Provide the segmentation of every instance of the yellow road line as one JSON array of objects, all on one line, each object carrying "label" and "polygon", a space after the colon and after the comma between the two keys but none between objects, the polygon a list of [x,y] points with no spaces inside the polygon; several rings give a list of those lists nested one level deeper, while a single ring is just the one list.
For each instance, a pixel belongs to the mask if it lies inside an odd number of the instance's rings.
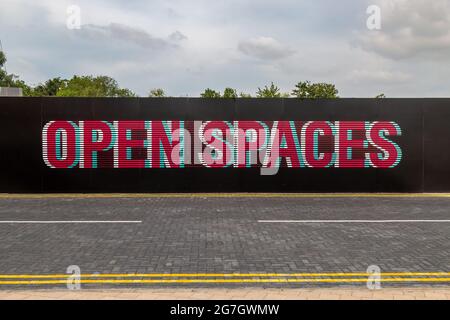
[{"label": "yellow road line", "polygon": [[[225,278],[230,277],[297,277],[365,277],[372,276],[372,274],[362,272],[360,273],[162,273],[148,274],[142,273],[130,274],[81,274],[80,278],[156,278],[199,277],[221,277]],[[74,275],[71,274],[45,274],[40,275],[26,274],[0,274],[0,279],[29,279],[68,278]],[[387,272],[379,274],[382,277],[409,277],[426,276],[430,277],[443,276],[450,276],[450,272]]]},{"label": "yellow road line", "polygon": [[[248,283],[349,283],[366,282],[369,280],[362,278],[345,278],[341,279],[325,278],[299,279],[289,279],[283,278],[285,279],[165,279],[155,280],[151,279],[119,280],[85,280],[81,279],[78,283],[85,284],[156,284],[179,283]],[[380,278],[379,282],[421,282],[450,283],[450,278]],[[64,284],[69,282],[66,280],[46,280],[42,281],[32,280],[30,281],[0,281],[0,285],[41,285]]]},{"label": "yellow road line", "polygon": [[325,198],[450,198],[450,193],[106,193],[80,194],[80,193],[36,194],[14,194],[0,193],[0,199],[41,199],[64,198],[318,198],[316,197]]}]

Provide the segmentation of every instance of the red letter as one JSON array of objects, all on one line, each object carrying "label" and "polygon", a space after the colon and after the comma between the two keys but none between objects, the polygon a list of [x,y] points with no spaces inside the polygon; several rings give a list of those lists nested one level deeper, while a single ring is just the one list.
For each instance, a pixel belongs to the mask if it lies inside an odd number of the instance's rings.
[{"label": "red letter", "polygon": [[287,167],[299,168],[300,166],[299,158],[296,147],[293,133],[290,126],[289,121],[278,121],[279,141],[279,157],[286,157]]},{"label": "red letter", "polygon": [[329,166],[333,160],[334,150],[331,150],[331,152],[325,152],[319,153],[319,136],[329,136],[333,137],[333,131],[329,124],[325,121],[312,121],[307,123],[306,123],[302,130],[302,144],[304,148],[305,156],[305,160],[308,167],[317,168],[324,168]]},{"label": "red letter", "polygon": [[296,145],[296,141],[298,141],[298,137],[295,137],[291,127],[289,121],[274,121],[271,131],[269,144],[265,159],[263,163],[263,168],[279,168],[281,165],[281,158],[286,157],[287,167],[293,168],[297,168],[301,167]]},{"label": "red letter", "polygon": [[258,158],[258,152],[266,143],[267,135],[265,129],[262,124],[257,121],[237,121],[237,127],[237,145],[234,147],[237,148],[237,158],[235,161],[235,166],[240,168],[244,168],[253,164],[257,164]]},{"label": "red letter", "polygon": [[[173,152],[175,147],[179,147],[180,139],[180,121],[152,121],[152,168],[162,168],[166,167],[173,168],[179,168],[181,162],[179,158],[180,157],[179,152]],[[177,156],[177,159],[171,159],[172,154],[173,155]]]},{"label": "red letter", "polygon": [[386,136],[396,136],[401,135],[401,131],[399,126],[393,122],[382,121],[378,122],[374,122],[371,127],[369,134],[369,142],[377,148],[382,152],[376,153],[370,153],[370,160],[374,168],[391,168],[396,166],[400,162],[402,155],[401,150],[397,144],[393,142],[386,138]]},{"label": "red letter", "polygon": [[79,126],[83,128],[83,147],[84,145],[82,161],[80,163],[80,168],[97,168],[97,153],[100,151],[105,151],[112,148],[111,141],[112,143],[112,134],[111,129],[108,124],[102,121],[81,121]]},{"label": "red letter", "polygon": [[206,146],[202,153],[202,158],[205,166],[215,168],[222,168],[228,166],[231,162],[233,158],[229,142],[232,137],[230,128],[226,122],[222,121],[211,121],[205,123],[202,130],[200,130],[201,138],[202,141]]},{"label": "red letter", "polygon": [[51,121],[44,126],[42,134],[43,144],[43,155],[44,161],[50,168],[72,168],[77,164],[79,155],[77,148],[77,142],[78,128],[74,123],[67,121]]},{"label": "red letter", "polygon": [[145,127],[144,121],[118,121],[118,168],[145,168],[145,158],[141,152],[141,157],[137,159],[133,155],[133,149],[138,152],[138,149],[144,150],[145,147],[144,142],[145,139],[137,139],[133,138],[133,129],[137,133],[142,133],[146,132]]},{"label": "red letter", "polygon": [[355,131],[365,132],[365,123],[362,121],[339,121],[339,167],[344,168],[364,168],[365,154],[359,157],[355,157],[355,153],[361,154],[364,148],[364,143],[365,139],[359,139],[354,137]]}]

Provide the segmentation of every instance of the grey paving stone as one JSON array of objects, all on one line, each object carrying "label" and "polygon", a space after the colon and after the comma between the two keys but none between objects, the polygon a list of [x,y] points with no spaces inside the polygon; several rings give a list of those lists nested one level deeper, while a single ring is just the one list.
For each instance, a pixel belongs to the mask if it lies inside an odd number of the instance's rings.
[{"label": "grey paving stone", "polygon": [[306,272],[365,272],[369,265],[376,264],[384,271],[450,271],[450,223],[368,224],[274,224],[258,223],[257,220],[348,219],[450,219],[450,199],[440,198],[180,198],[155,198],[75,199],[0,199],[0,220],[143,220],[142,224],[125,225],[113,224],[60,224],[56,225],[0,224],[0,274],[64,273],[69,265],[79,265],[83,273],[132,273],[139,272],[162,273],[166,272],[183,273],[279,272],[283,273]]}]

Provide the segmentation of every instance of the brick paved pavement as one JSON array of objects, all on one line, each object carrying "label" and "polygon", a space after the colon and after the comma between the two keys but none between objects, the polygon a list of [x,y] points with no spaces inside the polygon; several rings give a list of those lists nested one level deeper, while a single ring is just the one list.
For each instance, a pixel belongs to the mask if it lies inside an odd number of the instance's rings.
[{"label": "brick paved pavement", "polygon": [[211,299],[216,300],[313,300],[321,299],[326,300],[368,300],[372,299],[383,300],[450,300],[450,288],[391,288],[379,290],[375,290],[348,288],[333,289],[328,288],[310,289],[250,289],[246,288],[242,289],[185,289],[181,288],[165,289],[132,289],[120,290],[116,289],[102,290],[82,290],[78,291],[60,290],[0,290],[0,300],[19,300],[74,299],[72,300],[81,299],[85,300],[96,299],[121,300],[125,299],[140,300],[207,300]]},{"label": "brick paved pavement", "polygon": [[[0,274],[33,274],[64,273],[69,265],[79,265],[83,273],[226,273],[270,272],[279,273],[309,272],[364,272],[369,265],[376,264],[384,271],[450,271],[450,223],[330,224],[260,224],[257,220],[341,219],[450,219],[450,198],[251,198],[215,198],[211,197],[163,198],[148,198],[88,199],[75,198],[35,199],[0,199],[0,220],[143,220],[140,224],[0,224]],[[287,285],[255,284],[251,286],[282,287]],[[307,284],[291,284],[290,287],[311,286]],[[216,285],[235,288],[236,284]]]}]

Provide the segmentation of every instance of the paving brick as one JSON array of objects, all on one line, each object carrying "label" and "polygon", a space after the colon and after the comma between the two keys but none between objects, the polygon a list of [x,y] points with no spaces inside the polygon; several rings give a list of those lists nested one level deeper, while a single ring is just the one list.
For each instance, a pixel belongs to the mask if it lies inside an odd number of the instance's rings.
[{"label": "paving brick", "polygon": [[367,290],[358,288],[352,289],[329,288],[305,289],[262,289],[258,288],[246,289],[197,289],[193,290],[177,289],[138,289],[136,290],[130,289],[90,290],[72,291],[48,290],[26,290],[0,291],[0,299],[116,299],[161,299],[166,300],[189,299],[212,299],[231,300],[235,299],[239,300],[246,299],[276,299],[280,300],[297,299],[328,299],[339,300],[382,299],[449,299],[450,293],[450,287],[446,288],[434,289],[430,287],[409,289],[407,288],[398,288],[375,291],[370,291],[373,295],[367,295]]},{"label": "paving brick", "polygon": [[[439,198],[210,198],[170,198],[74,199],[66,198],[44,199],[0,199],[0,215],[2,220],[143,220],[142,224],[125,225],[113,224],[54,225],[0,224],[0,274],[20,274],[65,273],[68,265],[79,265],[83,273],[151,273],[180,272],[187,273],[210,272],[218,273],[249,272],[297,273],[304,272],[364,272],[369,265],[376,264],[384,271],[448,271],[450,259],[450,223],[406,224],[274,224],[258,223],[257,220],[346,219],[448,219],[450,199]],[[130,285],[108,286],[118,288],[164,288],[184,287],[240,288],[242,284],[183,285]],[[331,287],[336,284],[292,284],[252,284],[252,287],[284,288]],[[83,288],[104,288],[104,285],[83,286]],[[365,289],[365,282],[353,286]],[[383,289],[394,286],[383,282]],[[410,286],[411,284],[396,283],[395,286]]]}]

